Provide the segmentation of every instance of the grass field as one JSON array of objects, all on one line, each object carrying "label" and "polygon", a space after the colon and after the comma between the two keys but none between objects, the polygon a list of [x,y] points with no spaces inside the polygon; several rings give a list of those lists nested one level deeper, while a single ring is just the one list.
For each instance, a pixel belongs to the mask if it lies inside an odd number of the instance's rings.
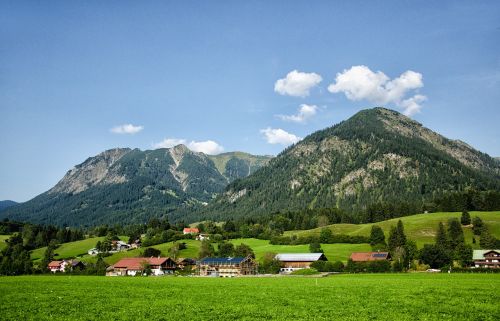
[{"label": "grass field", "polygon": [[[426,243],[433,243],[439,222],[447,223],[448,219],[453,218],[460,218],[461,213],[439,213],[419,214],[375,223],[363,224],[336,224],[328,226],[334,234],[360,235],[369,236],[372,225],[377,225],[381,227],[388,238],[391,226],[396,225],[398,220],[401,219],[404,225],[406,235],[410,239],[416,241],[418,246],[421,247]],[[487,226],[489,231],[496,237],[500,239],[500,212],[471,212],[471,217],[479,216]],[[302,231],[287,231],[284,235],[309,235],[314,234],[319,235],[321,228]],[[472,239],[473,235],[471,227],[464,227],[464,233],[467,242],[472,244]]]},{"label": "grass field", "polygon": [[[95,237],[73,242],[64,243],[56,248],[54,258],[57,259],[72,258],[84,255],[86,254],[88,250],[94,247],[98,241],[103,241],[106,237]],[[42,258],[46,250],[46,247],[33,250],[31,256],[33,260],[38,260]],[[122,236],[124,237],[119,237],[124,241],[128,241],[128,237]]]},{"label": "grass field", "polygon": [[5,241],[11,236],[9,235],[0,235],[0,251],[7,246],[6,242]]},{"label": "grass field", "polygon": [[215,278],[163,277],[156,278],[61,276],[28,276],[0,278],[0,315],[2,320],[248,320],[470,320],[497,320],[500,313],[500,293],[498,289],[500,282],[500,274],[426,274],[413,273],[409,274],[336,275],[324,278],[296,277],[219,279]]}]

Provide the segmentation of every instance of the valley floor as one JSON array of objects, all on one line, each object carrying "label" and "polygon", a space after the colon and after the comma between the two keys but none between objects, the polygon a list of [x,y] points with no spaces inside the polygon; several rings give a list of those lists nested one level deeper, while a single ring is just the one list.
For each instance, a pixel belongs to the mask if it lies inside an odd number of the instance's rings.
[{"label": "valley floor", "polygon": [[25,276],[0,278],[0,315],[2,320],[205,320],[427,320],[496,320],[500,312],[500,291],[500,274],[439,274],[409,273],[405,274],[382,274],[338,275],[322,278],[298,277],[268,278],[241,278],[229,279],[182,277],[126,277],[122,278],[75,276]]}]

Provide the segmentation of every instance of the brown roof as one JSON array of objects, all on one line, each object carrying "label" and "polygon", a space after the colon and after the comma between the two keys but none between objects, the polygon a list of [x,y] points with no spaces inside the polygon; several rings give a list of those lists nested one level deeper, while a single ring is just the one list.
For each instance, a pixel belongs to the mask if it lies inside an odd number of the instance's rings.
[{"label": "brown roof", "polygon": [[378,261],[376,260],[386,260],[390,257],[388,252],[355,252],[351,254],[350,259],[355,262]]},{"label": "brown roof", "polygon": [[186,233],[199,233],[199,229],[197,228],[184,228],[183,232]]},{"label": "brown roof", "polygon": [[153,257],[149,258],[141,257],[143,258],[126,258],[122,259],[113,265],[114,268],[125,268],[129,269],[136,270],[142,269],[144,263],[149,264],[153,266],[158,266],[164,264],[167,260],[171,259],[167,257],[161,258],[157,258]]},{"label": "brown roof", "polygon": [[59,268],[63,261],[51,261],[48,265],[48,267],[55,267]]}]

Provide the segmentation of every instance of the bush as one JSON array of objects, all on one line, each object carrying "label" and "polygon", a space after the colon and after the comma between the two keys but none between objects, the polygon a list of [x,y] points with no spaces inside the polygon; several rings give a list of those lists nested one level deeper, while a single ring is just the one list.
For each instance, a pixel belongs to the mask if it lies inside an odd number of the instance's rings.
[{"label": "bush", "polygon": [[155,248],[149,247],[151,248],[146,248],[143,252],[143,257],[156,257],[161,256],[161,251]]},{"label": "bush", "polygon": [[315,269],[311,268],[307,268],[309,269],[304,269],[296,270],[291,273],[291,275],[315,275],[320,273]]}]

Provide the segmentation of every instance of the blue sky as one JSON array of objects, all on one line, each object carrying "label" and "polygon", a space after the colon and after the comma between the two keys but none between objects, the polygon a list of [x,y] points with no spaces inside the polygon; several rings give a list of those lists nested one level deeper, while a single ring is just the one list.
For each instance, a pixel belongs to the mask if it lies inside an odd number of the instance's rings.
[{"label": "blue sky", "polygon": [[382,105],[407,113],[426,126],[450,138],[460,139],[493,156],[500,156],[500,40],[500,1],[365,1],[361,2],[307,1],[171,1],[146,2],[108,1],[1,1],[0,6],[0,198],[25,201],[50,188],[73,166],[106,149],[117,147],[152,148],[182,142],[194,149],[212,152],[239,150],[257,154],[277,154],[288,144],[314,131],[338,123],[362,109]]}]

